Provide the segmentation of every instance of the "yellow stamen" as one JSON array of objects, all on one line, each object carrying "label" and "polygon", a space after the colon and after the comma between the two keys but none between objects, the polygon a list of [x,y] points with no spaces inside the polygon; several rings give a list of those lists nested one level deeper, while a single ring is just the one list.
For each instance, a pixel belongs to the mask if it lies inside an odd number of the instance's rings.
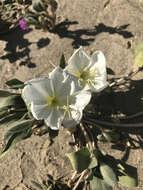
[{"label": "yellow stamen", "polygon": [[65,118],[67,112],[69,119],[71,119],[71,114],[69,108],[69,97],[67,95],[67,104],[68,105],[64,106],[64,111],[65,109],[64,113],[63,118]]}]

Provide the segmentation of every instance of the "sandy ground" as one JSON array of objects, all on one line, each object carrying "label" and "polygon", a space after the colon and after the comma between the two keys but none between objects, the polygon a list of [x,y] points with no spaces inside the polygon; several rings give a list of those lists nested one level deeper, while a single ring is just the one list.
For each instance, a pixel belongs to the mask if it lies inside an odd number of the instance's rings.
[{"label": "sandy ground", "polygon": [[[67,61],[75,49],[81,46],[86,50],[92,49],[104,51],[107,61],[107,66],[116,72],[114,77],[122,76],[128,73],[132,70],[134,62],[134,48],[139,42],[143,41],[143,4],[138,0],[102,0],[87,0],[59,0],[58,17],[58,23],[68,19],[66,23],[62,23],[55,34],[38,30],[21,31],[19,28],[9,33],[0,36],[0,72],[1,70],[0,80],[1,88],[5,88],[5,81],[12,78],[17,78],[23,81],[26,81],[35,77],[40,77],[47,76],[54,66],[59,64],[59,58],[62,52],[64,53]],[[33,135],[31,138],[21,142],[4,158],[0,162],[0,190],[30,190],[30,180],[37,180],[40,176],[46,179],[47,173],[51,174],[56,178],[63,175],[69,177],[71,176],[73,172],[65,153],[73,151],[73,147],[69,145],[72,140],[71,136],[66,131],[61,129],[52,146],[49,146],[48,134],[46,134],[41,137]],[[143,74],[141,73],[134,78],[134,89],[130,89],[125,93],[119,92],[116,96],[114,102],[121,112],[128,115],[143,110],[143,104],[141,100],[143,96],[142,88],[143,82]],[[139,185],[136,189],[143,190],[143,168],[142,145],[138,149],[131,150],[127,162],[138,168],[139,180]],[[117,157],[122,157],[124,152],[112,150],[109,152]],[[0,151],[3,147],[3,137],[1,134],[0,139]],[[128,188],[118,187],[114,190],[125,190]],[[4,127],[0,127],[0,133],[2,134]]]}]

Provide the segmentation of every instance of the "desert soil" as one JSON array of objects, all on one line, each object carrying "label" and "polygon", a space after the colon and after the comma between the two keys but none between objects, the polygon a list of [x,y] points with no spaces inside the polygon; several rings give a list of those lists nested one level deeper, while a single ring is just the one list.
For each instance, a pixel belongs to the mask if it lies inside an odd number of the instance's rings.
[{"label": "desert soil", "polygon": [[[107,66],[115,72],[115,75],[109,77],[118,77],[123,76],[130,72],[133,68],[134,62],[134,47],[143,40],[143,3],[139,0],[82,0],[58,0],[59,5],[57,13],[57,23],[63,22],[60,27],[57,27],[56,33],[52,33],[29,29],[28,31],[23,31],[18,28],[6,34],[0,35],[0,88],[6,88],[5,83],[8,79],[17,78],[24,81],[37,77],[42,77],[47,76],[54,66],[59,64],[59,58],[63,51],[67,61],[74,51],[81,46],[87,51],[92,49],[97,50],[101,50],[105,54],[107,61]],[[0,160],[0,190],[30,190],[30,180],[38,181],[40,177],[47,179],[47,174],[53,175],[55,179],[62,176],[66,176],[65,180],[69,179],[73,173],[73,171],[69,161],[65,154],[75,149],[70,145],[73,140],[70,134],[65,129],[60,129],[58,136],[54,138],[54,143],[50,145],[48,134],[41,136],[34,135],[30,138],[19,143],[7,156]],[[120,113],[127,115],[133,114],[143,109],[143,93],[142,89],[143,81],[143,74],[139,73],[132,82],[133,86],[124,92],[120,91],[114,95],[114,106],[118,109]],[[138,168],[139,182],[139,186],[133,189],[143,190],[143,167],[142,144],[140,143],[138,147],[130,150],[128,158],[126,159],[128,163]],[[109,149],[109,153],[113,155],[117,158],[124,158],[125,151],[111,149],[109,145],[102,145],[104,150]],[[4,145],[3,136],[4,126],[0,128],[0,150],[2,151]],[[114,190],[127,190],[127,188],[121,187],[115,187]],[[64,21],[68,19],[64,25]]]}]

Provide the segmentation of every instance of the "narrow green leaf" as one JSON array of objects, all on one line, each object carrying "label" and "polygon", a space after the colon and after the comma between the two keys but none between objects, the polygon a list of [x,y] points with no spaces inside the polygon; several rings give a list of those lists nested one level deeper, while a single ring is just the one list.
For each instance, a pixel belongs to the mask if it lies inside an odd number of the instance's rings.
[{"label": "narrow green leaf", "polygon": [[34,123],[34,119],[30,120],[27,120],[17,121],[11,124],[7,130],[6,131],[4,135],[4,139],[6,139],[10,137],[12,135],[16,133],[21,133],[26,131],[32,127]]},{"label": "narrow green leaf", "polygon": [[15,144],[28,137],[29,137],[29,134],[27,133],[15,133],[17,134],[13,134],[8,141],[5,148],[1,154],[0,155],[0,159],[4,157],[15,145]]},{"label": "narrow green leaf", "polygon": [[81,172],[89,167],[91,161],[90,154],[89,150],[86,148],[84,148],[80,150],[75,152],[69,153],[67,155],[72,165],[73,169],[77,171],[77,172]]},{"label": "narrow green leaf", "polygon": [[90,182],[90,187],[91,185],[92,190],[112,190],[112,187],[105,182],[104,180],[94,176]]},{"label": "narrow green leaf", "polygon": [[138,185],[138,181],[137,168],[134,167],[126,164],[125,163],[123,164],[122,165],[123,168],[122,169],[119,165],[120,169],[119,167],[119,173],[118,180],[119,178],[119,183],[127,187],[136,187]]},{"label": "narrow green leaf", "polygon": [[44,3],[40,0],[32,0],[32,5],[34,10],[38,12],[44,11],[45,7]]},{"label": "narrow green leaf", "polygon": [[111,75],[115,75],[115,73],[112,69],[107,67],[107,74]]},{"label": "narrow green leaf", "polygon": [[120,134],[116,133],[118,132],[109,131],[107,132],[103,132],[103,135],[108,142],[117,142],[120,138]]},{"label": "narrow green leaf", "polygon": [[21,99],[21,95],[13,95],[9,96],[5,98],[4,99],[1,103],[0,101],[0,111],[6,110],[7,109],[11,107],[18,107],[16,108],[21,107],[25,107],[25,104],[22,98]]},{"label": "narrow green leaf", "polygon": [[16,113],[8,114],[0,120],[0,125],[9,125],[9,124],[18,120],[26,113],[24,112],[14,112]]},{"label": "narrow green leaf", "polygon": [[64,54],[62,53],[60,60],[60,66],[63,70],[66,66],[66,63]]},{"label": "narrow green leaf", "polygon": [[89,167],[88,168],[90,169],[96,167],[98,164],[97,158],[94,156],[92,158],[91,156],[91,161]]},{"label": "narrow green leaf", "polygon": [[5,111],[1,111],[0,114],[0,119],[2,119],[6,116],[8,115],[8,110],[3,110]]},{"label": "narrow green leaf", "polygon": [[108,165],[102,162],[100,164],[100,171],[103,177],[106,182],[107,183],[111,186],[113,186],[117,183],[117,179],[115,173],[112,168]]},{"label": "narrow green leaf", "polygon": [[42,184],[41,186],[39,183],[38,183],[32,180],[31,183],[34,187],[34,188],[38,189],[37,188],[41,190],[43,190]]},{"label": "narrow green leaf", "polygon": [[25,86],[24,82],[23,82],[19,80],[14,78],[15,79],[12,79],[6,82],[6,84],[9,88],[13,89],[17,89],[22,88]]},{"label": "narrow green leaf", "polygon": [[9,91],[1,90],[0,91],[0,97],[6,97],[12,95],[14,93],[7,92]]}]

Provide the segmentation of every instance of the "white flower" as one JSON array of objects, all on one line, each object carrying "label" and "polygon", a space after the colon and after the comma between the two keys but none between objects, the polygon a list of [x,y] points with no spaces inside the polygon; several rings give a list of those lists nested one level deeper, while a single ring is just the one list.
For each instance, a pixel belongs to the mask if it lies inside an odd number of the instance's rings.
[{"label": "white flower", "polygon": [[43,120],[44,118],[45,123],[51,128],[56,130],[60,127],[63,122],[64,127],[69,127],[78,123],[79,123],[82,117],[82,112],[84,108],[89,102],[91,98],[91,93],[87,91],[79,91],[79,88],[76,77],[74,77],[64,72],[61,68],[57,67],[50,75],[49,78],[40,78],[29,81],[27,83],[22,92],[22,95],[24,99],[27,103],[31,105],[30,108],[33,115],[37,120]]},{"label": "white flower", "polygon": [[90,57],[80,48],[77,50],[76,50],[69,60],[67,67],[65,69],[67,72],[77,77],[80,83],[81,88],[83,88],[87,90],[91,90],[93,92],[99,92],[101,91],[108,86],[107,77],[106,66],[106,62],[104,54],[100,51],[95,51]]}]

